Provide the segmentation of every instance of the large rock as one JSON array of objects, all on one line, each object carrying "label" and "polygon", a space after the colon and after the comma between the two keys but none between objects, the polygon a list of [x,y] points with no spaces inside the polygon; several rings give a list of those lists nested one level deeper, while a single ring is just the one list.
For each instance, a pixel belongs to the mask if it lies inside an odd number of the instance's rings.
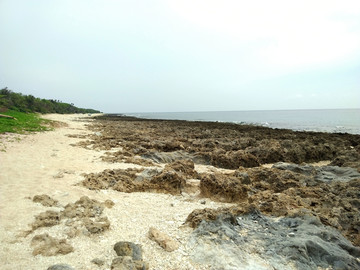
[{"label": "large rock", "polygon": [[164,171],[157,175],[153,177],[150,181],[151,185],[150,187],[154,187],[155,190],[163,191],[167,193],[174,194],[180,194],[186,184],[186,180],[185,179],[182,175],[177,172],[173,170],[164,170]]},{"label": "large rock", "polygon": [[326,166],[316,167],[308,164],[302,165],[293,164],[289,163],[280,162],[273,165],[273,169],[274,168],[282,170],[287,170],[301,174],[305,175],[306,177],[311,178],[317,181],[321,181],[327,183],[335,181],[347,182],[356,179],[360,179],[360,172],[356,169],[348,167]]},{"label": "large rock", "polygon": [[186,183],[184,176],[170,168],[162,171],[149,169],[145,170],[139,169],[131,169],[123,170],[119,169],[115,170],[106,170],[100,173],[92,173],[85,176],[85,180],[81,181],[83,185],[90,189],[111,189],[122,192],[140,192],[151,191],[175,194],[180,194]]},{"label": "large rock", "polygon": [[247,200],[248,194],[247,196],[247,191],[246,187],[242,184],[243,180],[242,178],[218,173],[212,174],[204,174],[201,176],[200,189],[202,196],[211,198],[215,200],[223,201],[228,202],[237,202]]},{"label": "large rock", "polygon": [[335,269],[360,269],[360,248],[354,246],[337,231],[330,227],[322,225],[319,219],[309,216],[282,218],[278,219],[265,216],[256,210],[247,214],[236,216],[229,214],[220,216],[214,221],[203,221],[189,239],[188,246],[191,258],[198,263],[211,264],[214,269],[295,269],[316,269],[320,268]]},{"label": "large rock", "polygon": [[194,162],[191,160],[187,159],[185,160],[179,160],[166,165],[164,170],[173,170],[180,174],[186,178],[195,178],[199,175],[198,174],[195,170]]},{"label": "large rock", "polygon": [[208,164],[208,162],[200,155],[196,153],[189,153],[185,151],[180,150],[180,151],[167,152],[149,151],[141,156],[144,158],[149,159],[157,163],[170,163],[181,160],[191,160],[194,162],[204,164]]},{"label": "large rock", "polygon": [[240,167],[256,167],[260,165],[259,161],[258,160],[255,156],[250,153],[241,150],[237,151],[229,151],[227,152],[221,149],[221,150],[214,151],[211,155],[211,165],[222,168],[229,169],[237,169]]}]

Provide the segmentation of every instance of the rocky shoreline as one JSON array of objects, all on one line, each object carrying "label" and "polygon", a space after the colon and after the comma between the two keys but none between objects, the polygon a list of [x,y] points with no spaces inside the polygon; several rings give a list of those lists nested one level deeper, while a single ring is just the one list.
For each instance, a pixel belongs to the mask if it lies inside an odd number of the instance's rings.
[{"label": "rocky shoreline", "polygon": [[[284,269],[315,269],[319,267],[335,269],[360,269],[360,135],[300,132],[226,123],[155,120],[143,119],[121,116],[105,116],[100,117],[89,127],[95,134],[78,144],[85,148],[106,150],[103,160],[109,162],[125,162],[143,165],[142,169],[128,170],[107,170],[101,173],[86,175],[81,185],[93,190],[111,189],[123,192],[159,192],[177,195],[187,194],[196,199],[207,198],[216,201],[235,203],[237,205],[230,208],[196,210],[189,215],[185,223],[196,229],[192,235],[190,241],[196,250],[191,258],[200,263],[211,263],[215,269],[245,269],[253,267],[245,260],[246,250],[240,248],[246,242],[259,257],[272,267]],[[267,220],[269,232],[275,239],[281,235],[285,240],[273,242],[260,233],[262,229],[250,228],[247,216],[255,214],[261,220]],[[254,237],[231,237],[245,226],[253,231]],[[227,255],[223,258],[216,256],[207,262],[213,252],[209,246],[213,246],[214,250],[223,250]],[[257,249],[248,242],[271,242]],[[208,171],[198,173],[197,167],[203,165],[208,166]],[[325,166],[314,166],[309,163],[324,162]],[[273,258],[270,252],[264,250],[270,248],[278,259]],[[280,232],[297,228],[284,235]],[[237,262],[229,263],[228,256]],[[235,260],[242,253],[243,259]],[[279,217],[281,221],[269,221]],[[230,257],[228,248],[234,252]],[[203,240],[205,244],[199,249]]]},{"label": "rocky shoreline", "polygon": [[[25,189],[26,198],[5,197],[22,188],[10,186],[4,199],[15,202],[27,212],[15,220],[25,224],[13,232],[1,230],[5,261],[5,269],[14,269],[14,263],[5,258],[18,255],[17,243],[28,247],[22,255],[21,266],[33,261],[37,267],[28,265],[28,269],[68,270],[73,269],[227,269],[360,269],[360,135],[302,132],[226,123],[153,120],[103,115],[92,120],[76,118],[47,141],[49,148],[39,149],[38,153],[24,150],[23,155],[41,160],[43,168],[48,167],[54,179],[43,188],[34,188],[39,170],[34,172],[26,163],[20,163],[30,171],[19,183],[28,181],[33,191]],[[3,164],[12,164],[10,154]],[[5,209],[13,209],[14,205],[5,205]],[[36,141],[39,145],[44,144],[44,139]],[[8,227],[12,225],[9,211]],[[49,157],[49,149],[54,149]],[[35,208],[35,213],[27,210]]]}]

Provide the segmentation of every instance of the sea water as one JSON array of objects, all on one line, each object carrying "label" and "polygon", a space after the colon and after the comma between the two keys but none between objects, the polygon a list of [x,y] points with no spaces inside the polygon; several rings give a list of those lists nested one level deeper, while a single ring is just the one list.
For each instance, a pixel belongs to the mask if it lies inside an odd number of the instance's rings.
[{"label": "sea water", "polygon": [[324,110],[282,110],[236,111],[220,111],[198,112],[178,112],[126,113],[126,115],[150,119],[167,119],[195,121],[208,121],[231,122],[241,124],[249,124],[265,126],[272,128],[282,128],[300,131],[313,131],[320,132],[343,133],[360,134],[360,109],[328,109]]}]

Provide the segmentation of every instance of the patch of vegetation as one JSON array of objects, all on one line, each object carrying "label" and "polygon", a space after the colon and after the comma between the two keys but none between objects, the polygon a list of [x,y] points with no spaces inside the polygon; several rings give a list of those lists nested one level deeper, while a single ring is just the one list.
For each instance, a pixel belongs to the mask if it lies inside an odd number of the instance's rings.
[{"label": "patch of vegetation", "polygon": [[25,112],[53,113],[67,114],[68,113],[99,113],[100,111],[89,109],[78,108],[73,105],[75,104],[70,104],[50,99],[51,100],[37,98],[31,95],[24,95],[20,93],[16,93],[12,91],[7,88],[0,89],[0,113],[9,109],[14,111]]},{"label": "patch of vegetation", "polygon": [[34,113],[28,113],[20,112],[12,110],[8,110],[2,114],[14,117],[17,119],[6,118],[0,117],[0,133],[7,133],[5,132],[14,133],[20,133],[35,132],[42,131],[51,130],[51,122],[52,121],[40,118],[38,114]]}]

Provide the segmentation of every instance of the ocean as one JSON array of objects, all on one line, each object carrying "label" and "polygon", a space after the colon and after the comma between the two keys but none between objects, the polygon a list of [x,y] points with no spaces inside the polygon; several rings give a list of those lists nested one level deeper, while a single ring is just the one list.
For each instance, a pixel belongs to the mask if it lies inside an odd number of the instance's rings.
[{"label": "ocean", "polygon": [[281,128],[302,131],[328,132],[333,133],[341,133],[360,134],[360,109],[321,109],[317,110],[280,110],[236,111],[220,111],[198,112],[178,112],[126,113],[125,115],[151,119],[170,119],[194,121],[208,121],[231,122],[241,124],[250,124],[264,126],[272,128]]}]

